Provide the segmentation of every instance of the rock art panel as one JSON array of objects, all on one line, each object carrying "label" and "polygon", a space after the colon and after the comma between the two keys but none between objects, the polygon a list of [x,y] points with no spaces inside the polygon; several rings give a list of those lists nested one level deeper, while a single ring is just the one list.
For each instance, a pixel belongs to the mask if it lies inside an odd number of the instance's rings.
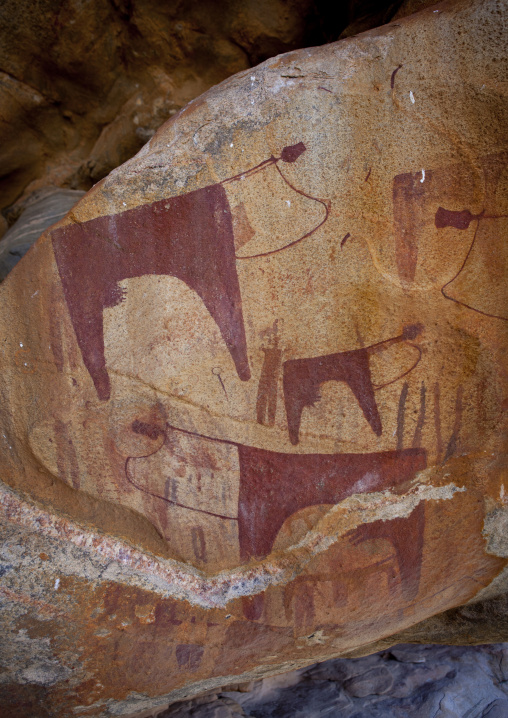
[{"label": "rock art panel", "polygon": [[[51,675],[72,675],[70,688],[58,678],[45,694],[57,716],[81,706],[90,716],[131,713],[226,683],[301,666],[381,640],[502,585],[506,558],[484,532],[504,513],[507,387],[506,337],[507,136],[500,118],[507,107],[493,57],[499,57],[496,4],[465,0],[430,8],[390,26],[333,45],[278,57],[212,90],[167,122],[138,155],[93,188],[68,215],[40,238],[1,286],[0,433],[6,542],[5,587],[10,631],[42,631],[35,610],[46,610],[61,667]],[[12,670],[12,685],[26,686],[20,669]],[[70,668],[72,645],[84,648]],[[483,31],[489,39],[480,47],[472,38]],[[26,593],[36,576],[38,595]]]}]

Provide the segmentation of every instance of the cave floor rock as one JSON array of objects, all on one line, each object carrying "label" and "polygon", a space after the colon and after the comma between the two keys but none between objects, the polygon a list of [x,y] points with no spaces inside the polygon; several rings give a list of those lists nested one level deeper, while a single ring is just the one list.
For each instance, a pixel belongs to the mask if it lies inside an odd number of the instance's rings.
[{"label": "cave floor rock", "polygon": [[370,656],[353,659],[333,659],[305,669],[243,685],[228,686],[227,690],[175,704],[156,718],[237,718],[248,716],[255,718],[403,718],[505,718],[508,714],[508,644],[460,647],[454,646],[400,644]]}]

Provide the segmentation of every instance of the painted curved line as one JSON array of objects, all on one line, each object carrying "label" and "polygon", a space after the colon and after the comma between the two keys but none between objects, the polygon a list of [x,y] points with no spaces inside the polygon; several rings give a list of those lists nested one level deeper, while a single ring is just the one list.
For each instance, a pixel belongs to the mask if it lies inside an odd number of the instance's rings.
[{"label": "painted curved line", "polygon": [[[369,353],[376,353],[383,350],[384,345],[392,346],[392,345],[406,341],[409,339],[415,339],[424,327],[420,324],[415,324],[413,325],[406,325],[403,332],[400,335],[386,339],[364,347]],[[409,330],[414,335],[412,336],[405,333]]]},{"label": "painted curved line", "polygon": [[[171,505],[189,510],[195,511],[204,514],[218,518],[227,520],[238,521],[239,518],[220,514],[189,506],[169,499],[157,493],[152,492],[136,483],[129,474],[129,462],[133,459],[138,459],[147,458],[158,452],[161,447],[147,456],[133,457],[128,457],[125,462],[124,471],[127,481],[135,488],[145,494],[161,500]],[[184,432],[188,434],[192,432]]]},{"label": "painted curved line", "polygon": [[395,79],[396,75],[398,72],[402,67],[403,66],[399,64],[399,66],[392,72],[390,82],[391,89],[393,90],[395,86]]},{"label": "painted curved line", "polygon": [[275,164],[276,169],[286,184],[295,192],[311,200],[322,204],[325,209],[325,215],[322,221],[315,227],[301,237],[283,246],[273,250],[252,255],[247,255],[243,256],[235,255],[236,260],[244,260],[269,256],[290,248],[296,245],[316,232],[328,219],[330,211],[330,204],[329,200],[325,200],[311,196],[294,186],[283,174],[277,164]]},{"label": "painted curved line", "polygon": [[378,386],[373,386],[374,391],[382,389],[398,381],[408,375],[412,371],[413,371],[420,362],[422,358],[422,352],[421,348],[417,345],[408,342],[407,346],[411,346],[417,350],[419,354],[418,357],[413,365],[401,375],[390,381]]},{"label": "painted curved line", "polygon": [[221,181],[220,184],[224,185],[231,182],[238,181],[251,176],[255,174],[264,169],[272,164],[275,164],[282,158],[278,157],[277,158],[272,155],[269,159],[265,160],[257,165],[245,171]]},{"label": "painted curved line", "polygon": [[508,318],[485,312],[457,299],[454,298],[446,293],[445,289],[457,279],[463,271],[475,244],[481,219],[492,219],[505,218],[507,215],[493,216],[485,216],[479,215],[477,219],[477,224],[471,244],[463,262],[457,273],[448,282],[444,284],[440,291],[444,297],[460,306],[462,306],[486,317],[498,319],[504,321],[508,321]]}]

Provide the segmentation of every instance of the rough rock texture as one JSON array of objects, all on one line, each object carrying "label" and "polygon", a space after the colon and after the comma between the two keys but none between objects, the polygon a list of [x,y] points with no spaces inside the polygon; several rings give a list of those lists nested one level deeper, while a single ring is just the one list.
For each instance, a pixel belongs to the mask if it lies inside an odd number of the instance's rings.
[{"label": "rough rock texture", "polygon": [[350,35],[389,21],[396,12],[413,12],[419,5],[411,0],[362,0],[332,4],[319,0],[229,0],[170,2],[151,0],[44,0],[4,0],[0,5],[0,209],[11,225],[33,191],[51,186],[88,190],[92,185],[135,154],[165,120],[214,84],[269,57],[293,49],[337,40],[343,31]]},{"label": "rough rock texture", "polygon": [[359,659],[337,659],[274,678],[268,678],[254,683],[228,687],[220,694],[213,694],[171,706],[168,710],[157,714],[157,718],[233,718],[248,716],[255,718],[323,718],[328,715],[344,718],[505,718],[508,714],[508,649],[505,644],[468,648],[406,645],[400,644],[387,651]]},{"label": "rough rock texture", "polygon": [[0,287],[0,455],[2,523],[2,592],[5,599],[2,704],[35,716],[113,716],[147,710],[224,685],[300,668],[337,655],[357,655],[382,648],[381,642],[455,640],[472,643],[491,628],[481,612],[502,605],[506,591],[506,479],[507,163],[504,4],[497,0],[448,2],[349,40],[277,57],[208,91],[165,124],[136,157],[100,182],[26,254]]}]

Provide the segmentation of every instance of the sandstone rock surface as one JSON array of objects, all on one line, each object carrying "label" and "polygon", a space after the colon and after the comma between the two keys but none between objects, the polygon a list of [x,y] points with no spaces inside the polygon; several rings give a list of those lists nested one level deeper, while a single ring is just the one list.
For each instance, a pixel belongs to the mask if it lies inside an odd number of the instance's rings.
[{"label": "sandstone rock surface", "polygon": [[3,530],[1,586],[6,605],[3,702],[41,716],[128,715],[224,685],[302,667],[338,655],[372,651],[383,640],[426,640],[424,630],[445,630],[435,615],[481,599],[498,600],[506,591],[506,416],[507,226],[506,39],[500,0],[448,2],[355,38],[277,57],[210,90],[166,123],[135,158],[98,183],[63,220],[45,233],[1,285],[0,424]]}]

